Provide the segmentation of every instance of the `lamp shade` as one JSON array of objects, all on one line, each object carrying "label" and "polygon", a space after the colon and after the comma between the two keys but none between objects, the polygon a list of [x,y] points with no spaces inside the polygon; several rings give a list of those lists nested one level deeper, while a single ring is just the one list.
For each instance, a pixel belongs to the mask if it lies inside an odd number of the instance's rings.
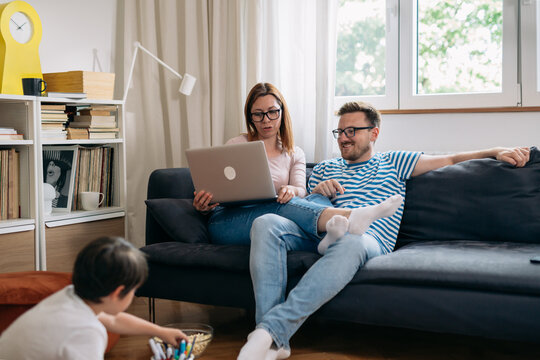
[{"label": "lamp shade", "polygon": [[189,96],[191,93],[194,87],[196,80],[196,78],[191,75],[187,73],[185,73],[181,82],[180,89],[179,87],[179,92],[185,95]]}]

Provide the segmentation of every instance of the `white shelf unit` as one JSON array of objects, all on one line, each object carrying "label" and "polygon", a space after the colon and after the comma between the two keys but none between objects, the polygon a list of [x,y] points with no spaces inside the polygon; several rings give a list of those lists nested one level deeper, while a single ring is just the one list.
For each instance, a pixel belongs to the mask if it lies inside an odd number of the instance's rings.
[{"label": "white shelf unit", "polygon": [[[2,249],[2,240],[8,242],[10,235],[27,231],[34,230],[34,269],[39,270],[47,270],[47,228],[55,228],[55,233],[64,226],[116,218],[124,218],[124,235],[127,225],[125,221],[126,205],[126,167],[124,113],[124,102],[117,100],[103,100],[54,98],[12,95],[0,94],[0,127],[13,127],[20,133],[24,134],[24,140],[18,140],[0,141],[0,149],[15,147],[20,154],[20,199],[21,219],[0,220],[0,249]],[[45,146],[48,148],[56,145],[60,146],[73,145],[89,146],[96,145],[104,145],[114,148],[113,155],[113,206],[91,211],[54,212],[49,215],[44,215],[43,196],[43,150]],[[116,117],[119,130],[118,139],[80,140],[70,140],[56,141],[42,140],[40,136],[41,124],[41,105],[53,103],[76,106],[81,105],[116,105]],[[91,237],[93,233],[89,233],[87,237]]]},{"label": "white shelf unit", "polygon": [[[37,221],[39,215],[37,205],[38,201],[35,165],[38,150],[35,139],[35,133],[34,120],[36,116],[35,107],[36,102],[35,97],[27,96],[13,96],[0,94],[0,127],[12,127],[19,133],[24,135],[24,140],[6,140],[0,141],[0,149],[15,148],[19,154],[19,195],[20,217],[16,219],[0,220],[0,246],[3,258],[2,263],[7,265],[9,270],[14,270],[10,267],[15,263],[18,270],[21,262],[25,264],[22,269],[26,270],[31,268],[38,269],[39,265],[36,250],[39,246],[40,240],[36,231]],[[15,241],[19,246],[12,255],[10,251]],[[29,252],[33,253],[20,255],[20,252]],[[33,259],[33,264],[26,264]],[[17,259],[13,263],[11,259]]]}]

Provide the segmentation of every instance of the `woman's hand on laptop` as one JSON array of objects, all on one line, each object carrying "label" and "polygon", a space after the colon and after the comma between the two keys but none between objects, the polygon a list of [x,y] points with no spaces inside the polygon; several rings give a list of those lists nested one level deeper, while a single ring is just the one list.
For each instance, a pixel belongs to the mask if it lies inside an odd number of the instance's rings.
[{"label": "woman's hand on laptop", "polygon": [[201,212],[206,213],[212,210],[217,206],[219,205],[219,203],[215,203],[211,205],[210,204],[211,201],[213,196],[212,194],[203,190],[197,193],[195,190],[194,195],[193,205],[195,209]]},{"label": "woman's hand on laptop", "polygon": [[289,202],[295,195],[296,197],[296,191],[294,187],[290,185],[285,185],[281,186],[278,192],[277,202],[281,203],[282,204]]}]

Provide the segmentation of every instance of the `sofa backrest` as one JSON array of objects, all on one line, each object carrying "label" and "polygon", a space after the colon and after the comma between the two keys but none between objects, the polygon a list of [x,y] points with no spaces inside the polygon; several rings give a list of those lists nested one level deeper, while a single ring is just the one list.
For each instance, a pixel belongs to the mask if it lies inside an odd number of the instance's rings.
[{"label": "sofa backrest", "polygon": [[533,146],[530,160],[524,168],[517,168],[509,164],[492,159],[472,160],[435,170],[408,180],[404,212],[398,239],[398,247],[408,242],[428,240],[471,240],[494,241],[540,243],[540,151]]},{"label": "sofa backrest", "polygon": [[[438,240],[479,240],[540,243],[540,151],[533,146],[529,163],[524,168],[516,168],[508,164],[491,159],[472,160],[439,169],[411,179],[407,183],[407,189],[404,214],[399,234],[397,247],[413,241]],[[188,168],[156,169],[150,176],[148,187],[147,202],[148,207],[146,224],[147,244],[168,241],[203,242],[207,241],[205,218],[193,209],[191,205],[194,188]],[[189,218],[189,224],[178,227],[178,216]],[[314,163],[307,163],[307,180],[311,174]]]}]

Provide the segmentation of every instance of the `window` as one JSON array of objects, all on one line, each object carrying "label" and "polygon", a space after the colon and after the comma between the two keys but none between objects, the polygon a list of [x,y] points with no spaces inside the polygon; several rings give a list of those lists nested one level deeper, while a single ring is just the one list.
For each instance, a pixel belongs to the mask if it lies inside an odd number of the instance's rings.
[{"label": "window", "polygon": [[476,0],[464,1],[442,0],[403,1],[400,8],[401,24],[400,38],[401,42],[400,59],[400,108],[407,109],[434,108],[456,108],[502,106],[516,106],[520,101],[520,96],[517,75],[518,3],[514,0]]},{"label": "window", "polygon": [[[380,109],[460,108],[475,107],[514,106],[522,104],[519,59],[524,81],[525,74],[534,70],[534,76],[529,76],[535,95],[539,97],[540,71],[538,67],[539,32],[536,26],[540,18],[539,1],[491,0],[405,0],[399,1],[341,0],[338,15],[338,39],[336,69],[336,107],[347,101],[357,99],[370,102]],[[534,45],[525,45],[524,40],[532,36]],[[532,101],[539,106],[540,97]],[[518,44],[523,40],[520,55]],[[521,40],[517,31],[521,25]]]},{"label": "window", "polygon": [[398,104],[397,100],[398,36],[398,0],[387,1],[373,0],[341,0],[338,7],[337,33],[336,84],[335,93],[338,106],[359,96],[378,107],[391,107],[396,108]]},{"label": "window", "polygon": [[416,89],[417,94],[467,93],[482,92],[500,92],[502,88],[502,57],[503,43],[502,39],[503,23],[503,1],[482,0],[474,2],[464,2],[440,0],[419,1],[417,6],[416,27],[417,50],[415,54],[417,66]]},{"label": "window", "polygon": [[523,106],[536,106],[540,105],[540,17],[540,1],[523,1],[521,9],[521,24],[522,44],[521,48],[522,54],[521,63],[522,93],[522,100]]}]

